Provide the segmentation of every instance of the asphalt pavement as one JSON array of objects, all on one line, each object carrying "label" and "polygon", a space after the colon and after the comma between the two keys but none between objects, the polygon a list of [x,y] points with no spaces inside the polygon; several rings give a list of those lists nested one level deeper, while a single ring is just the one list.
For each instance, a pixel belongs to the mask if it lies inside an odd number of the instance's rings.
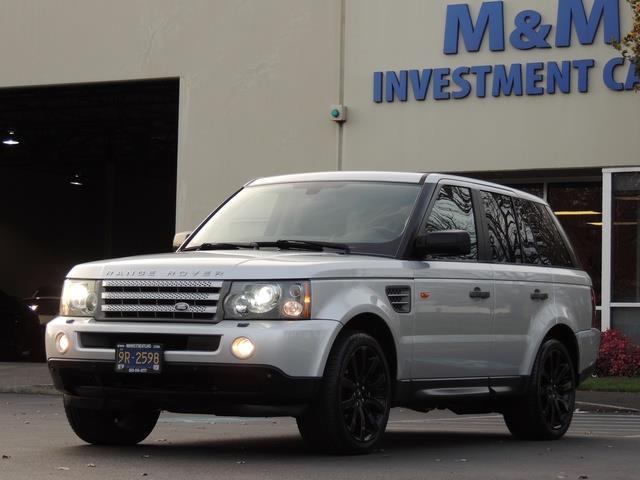
[{"label": "asphalt pavement", "polygon": [[567,436],[557,442],[523,442],[512,439],[499,415],[458,416],[440,411],[423,414],[402,409],[393,409],[385,441],[380,450],[368,456],[328,456],[309,451],[301,440],[292,419],[246,419],[164,413],[152,435],[138,447],[91,447],[78,439],[68,428],[59,396],[0,394],[0,479],[130,479],[137,478],[176,479],[361,479],[578,479],[638,479],[637,453],[640,448],[640,419],[639,415],[578,413]]},{"label": "asphalt pavement", "polygon": [[52,381],[46,363],[38,362],[0,362],[0,393],[17,393],[54,394],[58,393],[53,388]]}]

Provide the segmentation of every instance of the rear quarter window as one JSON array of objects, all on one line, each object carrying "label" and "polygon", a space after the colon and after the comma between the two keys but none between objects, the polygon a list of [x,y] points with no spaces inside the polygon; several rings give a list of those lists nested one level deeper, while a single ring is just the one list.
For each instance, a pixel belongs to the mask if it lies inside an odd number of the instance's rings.
[{"label": "rear quarter window", "polygon": [[570,251],[565,242],[551,211],[545,205],[517,198],[514,202],[522,244],[524,260],[528,264],[562,267],[575,267]]}]

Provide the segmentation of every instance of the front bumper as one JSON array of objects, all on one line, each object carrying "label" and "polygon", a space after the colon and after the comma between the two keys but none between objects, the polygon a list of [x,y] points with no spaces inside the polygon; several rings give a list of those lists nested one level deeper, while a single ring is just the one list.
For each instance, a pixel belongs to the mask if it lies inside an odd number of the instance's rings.
[{"label": "front bumper", "polygon": [[[318,378],[323,376],[325,363],[334,340],[342,326],[339,322],[330,320],[276,321],[224,321],[210,325],[195,324],[135,322],[99,322],[92,318],[58,317],[47,325],[45,339],[48,360],[69,360],[103,362],[115,362],[115,349],[82,344],[87,335],[116,335],[124,340],[130,335],[134,342],[143,343],[146,336],[168,335],[173,336],[219,336],[219,343],[216,349],[211,351],[173,347],[165,348],[164,359],[165,365],[169,367],[173,364],[226,365],[260,365],[272,367],[290,377]],[[231,345],[234,339],[241,336],[250,338],[257,348],[249,360],[240,360],[231,354]],[[62,331],[71,339],[71,348],[64,354],[58,353],[55,347],[55,336]]]},{"label": "front bumper", "polygon": [[[46,344],[48,364],[56,388],[65,394],[65,402],[96,409],[124,409],[140,404],[177,412],[195,412],[249,416],[300,415],[317,393],[331,346],[341,327],[340,322],[323,320],[242,322],[226,321],[211,325],[166,323],[101,322],[90,318],[58,317],[47,325]],[[115,372],[115,348],[99,344],[106,339],[137,343],[154,343],[159,336],[172,341],[165,343],[163,370],[161,374],[132,374]],[[254,354],[249,360],[239,360],[231,354],[231,343],[239,336],[249,337],[257,347]],[[55,336],[62,331],[71,338],[71,346],[65,354],[58,353],[55,347]],[[217,340],[202,349],[190,340],[196,336]]]},{"label": "front bumper", "polygon": [[318,392],[321,378],[290,377],[274,367],[259,365],[165,364],[162,374],[131,374],[114,372],[114,361],[49,360],[48,365],[56,388],[65,393],[65,402],[84,408],[103,409],[128,409],[138,405],[177,412],[193,413],[197,412],[224,415],[261,416],[300,415]]}]

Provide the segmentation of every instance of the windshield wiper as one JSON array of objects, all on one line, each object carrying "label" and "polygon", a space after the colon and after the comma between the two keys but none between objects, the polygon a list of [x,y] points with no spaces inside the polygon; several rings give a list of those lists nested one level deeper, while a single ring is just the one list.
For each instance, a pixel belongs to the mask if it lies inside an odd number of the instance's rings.
[{"label": "windshield wiper", "polygon": [[339,243],[318,241],[294,240],[278,240],[274,242],[255,242],[260,247],[276,247],[283,250],[289,250],[293,249],[315,251],[323,251],[326,249],[332,249],[339,250],[345,253],[350,253],[350,248],[348,245]]},{"label": "windshield wiper", "polygon": [[228,250],[251,249],[258,249],[262,247],[273,247],[285,250],[303,250],[320,252],[329,249],[339,250],[345,253],[350,253],[350,247],[346,244],[318,241],[294,240],[278,240],[274,242],[262,241],[247,243],[229,243],[225,242],[217,243],[212,243],[206,242],[196,246],[189,246],[182,249],[182,251]]},{"label": "windshield wiper", "polygon": [[185,248],[181,251],[194,251],[217,250],[228,250],[251,249],[258,249],[258,243],[210,243],[206,242],[199,245]]}]

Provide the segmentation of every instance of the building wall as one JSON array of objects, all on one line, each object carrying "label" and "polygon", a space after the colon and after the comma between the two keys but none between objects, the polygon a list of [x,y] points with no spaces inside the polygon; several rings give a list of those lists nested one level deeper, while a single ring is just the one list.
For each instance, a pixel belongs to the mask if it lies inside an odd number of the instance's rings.
[{"label": "building wall", "polygon": [[[583,46],[577,40],[574,30],[571,48],[555,48],[554,44],[558,0],[509,0],[504,2],[506,51],[490,51],[487,37],[479,52],[468,53],[461,43],[458,55],[443,54],[446,9],[448,4],[469,3],[472,17],[477,18],[481,1],[428,0],[348,0],[346,6],[345,103],[349,105],[351,114],[344,136],[344,165],[346,169],[385,168],[457,171],[517,169],[543,169],[637,164],[640,138],[639,96],[631,92],[614,92],[605,87],[602,80],[602,66],[618,53],[604,42],[603,27],[599,31],[593,45]],[[504,64],[568,60],[573,59],[595,59],[597,65],[592,70],[588,93],[578,93],[574,83],[572,93],[521,97],[476,98],[473,94],[461,100],[415,101],[410,96],[406,102],[376,103],[372,101],[372,76],[375,71]],[[517,13],[527,9],[534,9],[542,14],[543,22],[554,25],[548,37],[553,48],[518,50],[508,43]],[[620,1],[623,33],[630,29],[631,13],[626,2]],[[590,11],[593,1],[585,0],[585,7]]]},{"label": "building wall", "polygon": [[[575,39],[571,48],[517,50],[508,44],[504,52],[491,52],[485,43],[477,53],[442,54],[446,8],[453,0],[215,0],[187,1],[159,0],[59,0],[55,2],[4,0],[0,6],[0,54],[5,61],[0,87],[168,77],[180,77],[180,116],[176,230],[190,229],[231,192],[253,177],[290,172],[343,169],[377,169],[447,171],[541,169],[609,166],[635,164],[640,150],[638,99],[632,92],[612,92],[602,84],[602,65],[616,54],[604,41],[601,28],[593,45],[583,47]],[[489,98],[470,97],[460,100],[375,103],[372,99],[372,80],[374,71],[520,63],[595,58],[589,92],[551,95]],[[544,23],[554,23],[558,1],[507,0],[504,7],[507,38],[516,14],[526,8],[541,11]],[[349,119],[342,128],[328,119],[329,106],[342,100],[349,108]],[[631,26],[628,5],[620,0],[624,32]],[[469,0],[474,19],[481,2]],[[594,0],[584,0],[589,9]],[[555,26],[548,37],[553,42]]]},{"label": "building wall", "polygon": [[[253,177],[295,171],[331,170],[336,168],[336,128],[327,118],[328,107],[339,99],[340,0],[175,1],[171,0],[67,0],[27,2],[20,0],[4,0],[0,6],[0,55],[5,61],[0,81],[0,87],[110,81],[147,78],[180,77],[180,111],[177,204],[177,230],[191,228],[225,197]],[[145,194],[142,186],[137,194]]]}]

